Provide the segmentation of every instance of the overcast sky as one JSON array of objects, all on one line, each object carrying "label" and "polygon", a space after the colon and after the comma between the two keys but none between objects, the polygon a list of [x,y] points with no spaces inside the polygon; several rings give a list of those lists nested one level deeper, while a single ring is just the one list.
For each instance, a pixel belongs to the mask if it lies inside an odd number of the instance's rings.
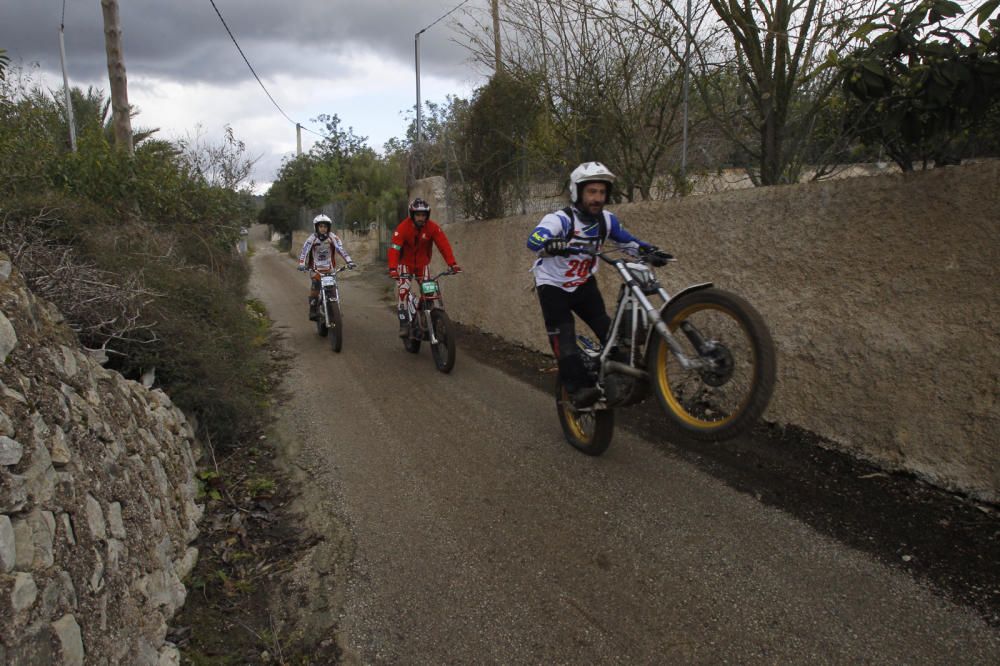
[{"label": "overcast sky", "polygon": [[[335,114],[378,151],[389,137],[402,137],[415,101],[414,34],[460,4],[462,0],[214,0],[253,67],[285,114],[306,126],[320,129],[309,121],[322,113]],[[134,127],[159,127],[163,138],[186,137],[200,124],[208,140],[221,140],[224,125],[229,124],[254,155],[261,155],[253,178],[261,187],[272,181],[283,157],[295,152],[295,128],[272,104],[250,72],[219,19],[210,0],[119,0],[130,102],[140,109]],[[61,86],[58,32],[64,6],[64,0],[0,0],[0,43],[16,65],[37,66],[36,77],[50,87]],[[442,102],[449,93],[465,97],[486,79],[482,68],[472,63],[467,50],[458,44],[453,20],[469,21],[464,10],[484,11],[489,0],[469,0],[465,6],[421,35],[421,96],[424,101]],[[65,0],[65,37],[70,85],[85,88],[92,85],[109,91],[100,0]],[[303,131],[303,151],[318,137]]]}]

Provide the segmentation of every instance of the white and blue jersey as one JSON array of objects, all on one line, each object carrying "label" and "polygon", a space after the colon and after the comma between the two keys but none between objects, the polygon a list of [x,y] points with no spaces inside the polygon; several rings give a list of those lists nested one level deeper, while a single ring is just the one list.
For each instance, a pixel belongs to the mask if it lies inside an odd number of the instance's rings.
[{"label": "white and blue jersey", "polygon": [[649,246],[648,244],[634,237],[621,224],[615,215],[603,210],[604,234],[600,222],[583,222],[574,207],[547,214],[538,224],[528,238],[527,247],[540,255],[532,267],[536,286],[553,285],[572,292],[597,271],[597,258],[585,255],[549,256],[542,253],[547,239],[556,238],[567,240],[570,247],[588,247],[598,251],[606,237],[622,246],[636,248]]}]

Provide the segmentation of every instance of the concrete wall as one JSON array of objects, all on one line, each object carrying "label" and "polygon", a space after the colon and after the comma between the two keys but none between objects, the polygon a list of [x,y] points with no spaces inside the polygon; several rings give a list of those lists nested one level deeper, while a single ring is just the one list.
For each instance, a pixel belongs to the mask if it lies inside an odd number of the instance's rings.
[{"label": "concrete wall", "polygon": [[[666,288],[673,292],[692,282],[712,281],[751,300],[769,323],[779,351],[779,380],[767,420],[801,426],[831,440],[837,446],[890,468],[909,470],[936,483],[996,502],[1000,497],[1000,268],[1000,163],[994,162],[930,171],[729,192],[662,202],[613,207],[631,231],[677,255],[679,262],[659,272]],[[450,225],[446,229],[466,274],[446,281],[445,293],[451,317],[534,349],[548,350],[528,270],[533,257],[523,245],[538,217],[534,215]],[[605,295],[611,308],[615,287],[606,283]]]}]

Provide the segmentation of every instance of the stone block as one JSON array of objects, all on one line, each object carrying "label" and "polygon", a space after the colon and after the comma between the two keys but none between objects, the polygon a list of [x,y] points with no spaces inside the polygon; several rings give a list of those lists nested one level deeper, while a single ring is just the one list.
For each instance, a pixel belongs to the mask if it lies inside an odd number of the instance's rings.
[{"label": "stone block", "polygon": [[58,640],[61,654],[61,662],[63,666],[83,666],[85,654],[80,627],[72,614],[68,614],[51,624]]},{"label": "stone block", "polygon": [[10,466],[17,465],[20,461],[23,455],[23,446],[17,441],[5,435],[0,435],[0,465]]},{"label": "stone block", "polygon": [[0,573],[8,573],[14,569],[16,561],[16,546],[14,529],[10,517],[4,514],[0,514]]}]

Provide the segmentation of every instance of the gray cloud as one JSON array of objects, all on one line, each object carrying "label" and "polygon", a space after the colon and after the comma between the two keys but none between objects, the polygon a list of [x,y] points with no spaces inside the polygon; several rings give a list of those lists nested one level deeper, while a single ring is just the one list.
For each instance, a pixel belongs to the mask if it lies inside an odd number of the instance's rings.
[{"label": "gray cloud", "polygon": [[[367,48],[386,58],[412,66],[414,33],[457,5],[461,0],[291,0],[214,0],[260,77],[308,72],[336,53]],[[122,0],[120,4],[127,71],[133,73],[186,82],[227,83],[252,78],[208,0]],[[58,29],[63,8],[63,0],[0,0],[0,44],[16,62],[39,63],[44,71],[59,71]],[[71,79],[96,81],[106,74],[102,17],[98,0],[66,0],[65,37]],[[429,75],[466,79],[472,67],[465,49],[453,41],[457,37],[449,21],[462,15],[460,10],[421,37],[421,70]],[[465,6],[474,10],[486,6],[486,0],[472,0]]]}]

